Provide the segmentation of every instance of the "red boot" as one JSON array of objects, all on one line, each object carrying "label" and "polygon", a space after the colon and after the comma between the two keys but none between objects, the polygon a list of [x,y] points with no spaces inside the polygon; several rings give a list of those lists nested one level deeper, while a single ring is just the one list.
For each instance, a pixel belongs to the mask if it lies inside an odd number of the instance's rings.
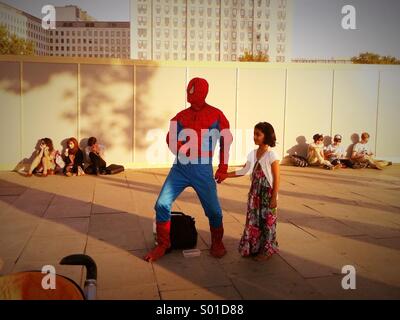
[{"label": "red boot", "polygon": [[166,250],[170,248],[170,221],[165,221],[167,222],[157,222],[156,224],[157,240],[158,245],[144,257],[144,261],[145,260],[149,262],[154,261],[158,259],[163,256],[166,252]]},{"label": "red boot", "polygon": [[221,226],[217,228],[214,228],[210,226],[211,236],[211,241],[212,241],[210,250],[210,254],[215,257],[219,258],[223,257],[226,253],[227,252],[222,241],[224,231],[222,223]]}]

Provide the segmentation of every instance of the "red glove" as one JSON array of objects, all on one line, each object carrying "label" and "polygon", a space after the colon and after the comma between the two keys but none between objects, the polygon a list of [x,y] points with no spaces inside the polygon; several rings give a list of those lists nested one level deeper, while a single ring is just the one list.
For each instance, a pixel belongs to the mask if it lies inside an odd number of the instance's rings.
[{"label": "red glove", "polygon": [[219,165],[219,166],[215,174],[215,178],[217,181],[217,183],[221,183],[225,178],[225,173],[226,175],[228,166],[226,165]]}]

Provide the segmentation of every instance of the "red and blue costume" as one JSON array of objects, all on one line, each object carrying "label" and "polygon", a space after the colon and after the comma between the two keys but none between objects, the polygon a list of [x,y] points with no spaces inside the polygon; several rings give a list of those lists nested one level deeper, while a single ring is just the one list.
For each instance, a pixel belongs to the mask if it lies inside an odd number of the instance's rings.
[{"label": "red and blue costume", "polygon": [[166,138],[169,148],[176,156],[174,163],[163,185],[154,207],[156,212],[157,246],[144,257],[148,261],[153,261],[161,257],[170,246],[170,215],[172,203],[186,187],[191,187],[196,191],[205,213],[209,220],[211,235],[211,244],[210,253],[216,257],[221,257],[227,252],[222,242],[223,234],[222,211],[218,200],[216,183],[213,174],[212,159],[217,139],[220,146],[219,165],[215,175],[215,179],[220,183],[220,174],[227,172],[229,156],[229,149],[233,139],[229,127],[229,122],[221,110],[209,105],[205,101],[208,91],[208,84],[206,80],[201,78],[193,78],[187,86],[187,101],[192,105],[188,108],[183,110],[171,119],[169,131]]}]

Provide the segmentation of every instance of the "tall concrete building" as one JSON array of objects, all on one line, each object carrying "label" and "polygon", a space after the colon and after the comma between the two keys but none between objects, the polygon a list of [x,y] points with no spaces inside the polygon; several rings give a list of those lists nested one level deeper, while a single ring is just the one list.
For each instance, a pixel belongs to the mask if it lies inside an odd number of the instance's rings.
[{"label": "tall concrete building", "polygon": [[56,7],[56,30],[47,30],[42,27],[42,20],[39,18],[0,2],[0,24],[5,25],[10,34],[15,34],[21,38],[33,41],[35,44],[36,55],[47,56],[92,57],[130,58],[130,22],[110,22],[96,21],[85,12],[76,6]]},{"label": "tall concrete building", "polygon": [[254,54],[261,52],[268,54],[271,61],[276,62],[290,61],[291,55],[292,0],[131,0],[131,58],[147,60],[186,60],[209,61],[235,61],[247,51]]}]

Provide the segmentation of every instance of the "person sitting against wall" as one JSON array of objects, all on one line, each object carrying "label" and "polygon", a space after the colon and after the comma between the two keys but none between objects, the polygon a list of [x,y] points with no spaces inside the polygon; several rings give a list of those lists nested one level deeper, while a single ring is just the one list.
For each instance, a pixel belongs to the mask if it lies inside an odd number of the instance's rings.
[{"label": "person sitting against wall", "polygon": [[346,164],[346,159],[345,158],[346,152],[343,146],[341,145],[342,137],[340,134],[336,134],[333,139],[333,143],[324,148],[324,156],[331,164],[337,168],[340,168],[341,166]]},{"label": "person sitting against wall", "polygon": [[307,159],[309,165],[316,166],[323,166],[324,168],[332,170],[336,168],[335,167],[330,161],[324,159],[323,146],[324,148],[323,141],[323,135],[321,134],[315,134],[313,137],[313,143],[309,144],[308,148]]},{"label": "person sitting against wall", "polygon": [[39,150],[36,151],[36,155],[30,166],[28,173],[26,174],[27,178],[32,176],[33,172],[38,173],[42,173],[41,177],[47,177],[47,175],[53,175],[56,167],[55,159],[57,150],[54,150],[52,139],[48,138],[42,138],[39,145]]},{"label": "person sitting against wall", "polygon": [[90,137],[88,140],[87,146],[85,149],[85,153],[86,159],[85,161],[88,165],[85,170],[85,173],[98,175],[99,174],[106,174],[106,163],[103,159],[104,153],[104,147],[98,144],[96,137]]},{"label": "person sitting against wall", "polygon": [[80,176],[85,174],[83,169],[83,165],[84,157],[82,150],[80,150],[78,143],[76,139],[72,137],[68,139],[67,144],[67,149],[65,150],[64,157],[65,164],[64,171],[65,175],[69,177],[74,175],[75,176]]},{"label": "person sitting against wall", "polygon": [[392,164],[392,162],[382,160],[378,160],[374,159],[373,155],[374,155],[368,143],[370,136],[366,131],[361,134],[361,141],[355,144],[352,151],[351,160],[356,163],[364,167],[368,167],[376,169],[381,170],[385,167]]}]

